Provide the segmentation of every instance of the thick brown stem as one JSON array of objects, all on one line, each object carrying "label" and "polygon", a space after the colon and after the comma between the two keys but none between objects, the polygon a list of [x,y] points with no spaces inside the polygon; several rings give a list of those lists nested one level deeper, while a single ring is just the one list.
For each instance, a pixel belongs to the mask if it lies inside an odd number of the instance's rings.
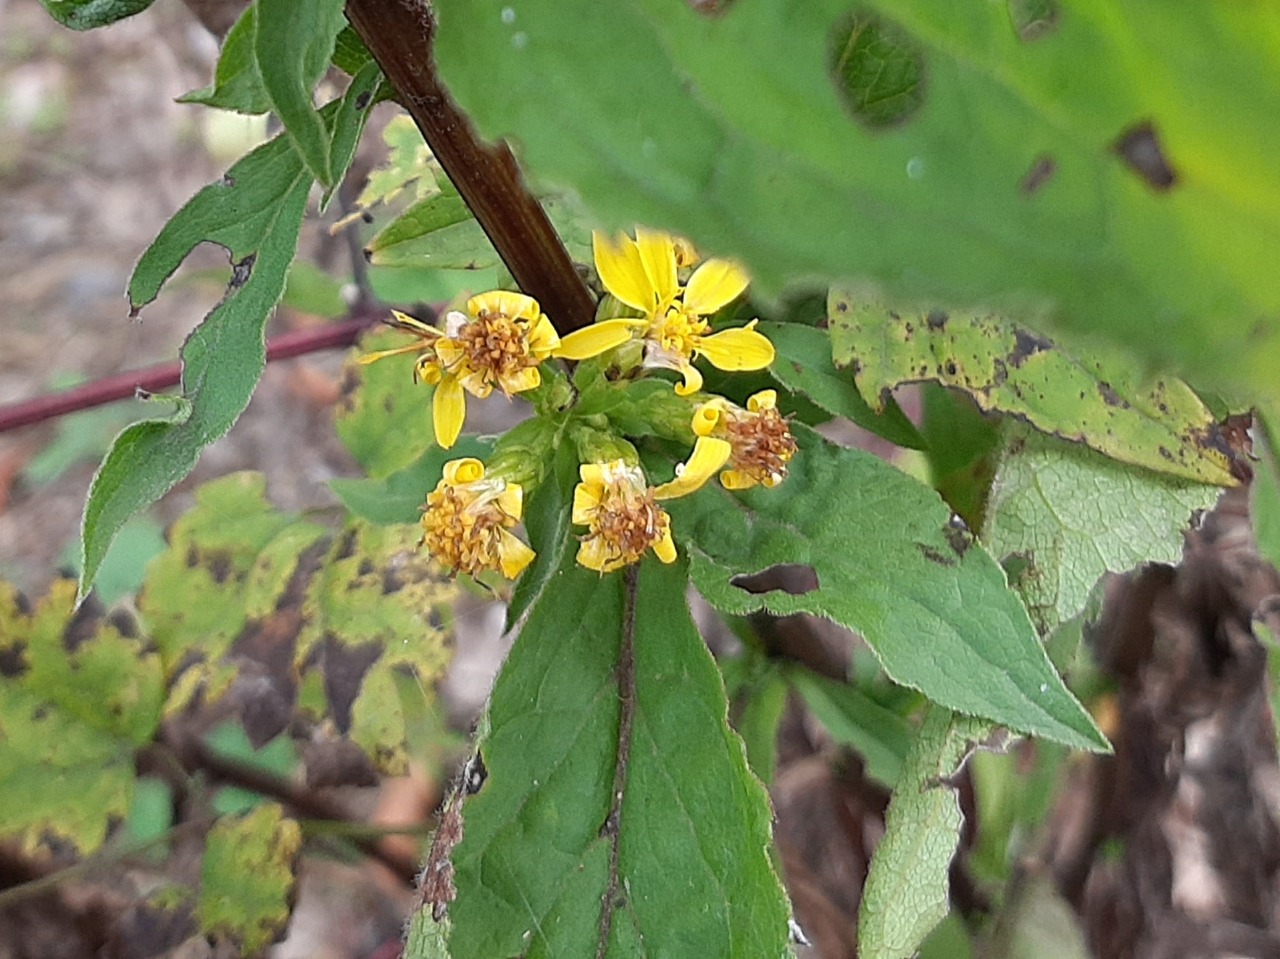
[{"label": "thick brown stem", "polygon": [[523,291],[537,299],[561,335],[588,325],[593,319],[595,301],[540,204],[525,186],[510,150],[504,145],[489,146],[481,143],[467,118],[462,114],[439,82],[433,56],[434,19],[426,0],[347,0],[346,17],[386,74],[431,149]]}]

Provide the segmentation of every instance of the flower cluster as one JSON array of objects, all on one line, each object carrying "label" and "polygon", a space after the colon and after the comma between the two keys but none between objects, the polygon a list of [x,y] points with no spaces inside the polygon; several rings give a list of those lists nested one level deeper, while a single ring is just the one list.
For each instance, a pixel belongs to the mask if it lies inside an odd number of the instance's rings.
[{"label": "flower cluster", "polygon": [[[688,399],[689,426],[660,433],[668,437],[693,434],[693,449],[670,482],[651,486],[633,445],[585,415],[578,433],[562,426],[561,433],[579,446],[580,480],[573,492],[571,523],[583,528],[576,561],[602,575],[638,562],[650,549],[661,562],[672,563],[677,554],[664,501],[691,494],[717,475],[725,488],[773,487],[783,480],[797,448],[786,419],[778,412],[774,390],[757,392],[741,407],[721,396],[697,396],[704,380],[692,361],[700,357],[723,371],[760,370],[774,362],[774,347],[752,322],[714,331],[709,318],[740,297],[749,283],[746,273],[732,261],[711,258],[701,262],[687,241],[640,227],[634,237],[593,235],[595,267],[605,288],[621,306],[592,325],[561,338],[534,298],[501,290],[471,297],[462,310],[447,313],[442,330],[397,312],[389,324],[415,336],[413,343],[363,356],[364,364],[395,355],[415,354],[414,379],[434,386],[433,421],[438,445],[452,448],[464,424],[466,394],[484,399],[496,388],[509,397],[538,389],[543,383],[542,363],[554,359],[580,361],[607,354],[616,371],[597,380],[631,379],[646,369],[673,369],[681,375],[674,394]],[[423,546],[450,569],[473,576],[492,571],[515,579],[536,555],[513,531],[521,522],[525,487],[540,480],[541,467],[529,465],[546,450],[505,449],[501,439],[488,468],[473,457],[449,461],[438,485],[428,494],[422,517]],[[585,393],[592,385],[576,384]]]}]

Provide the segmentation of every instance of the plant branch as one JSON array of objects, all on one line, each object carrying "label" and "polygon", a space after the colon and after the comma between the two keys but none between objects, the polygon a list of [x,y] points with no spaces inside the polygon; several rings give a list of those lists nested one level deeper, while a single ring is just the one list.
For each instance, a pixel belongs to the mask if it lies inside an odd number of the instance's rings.
[{"label": "plant branch", "polygon": [[523,291],[537,299],[561,335],[592,323],[595,301],[541,205],[524,184],[514,158],[506,145],[482,145],[469,121],[442,87],[435,67],[433,47],[435,23],[428,3],[423,0],[346,0],[346,17],[381,67],[435,155]]},{"label": "plant branch", "polygon": [[[176,386],[181,380],[181,364],[176,360],[102,378],[65,391],[39,396],[0,406],[0,433],[39,423],[49,419],[134,397],[138,392],[154,392]],[[310,329],[286,332],[270,338],[267,343],[267,361],[272,362],[323,350],[350,346],[383,315],[383,311],[363,313],[347,320]]]}]

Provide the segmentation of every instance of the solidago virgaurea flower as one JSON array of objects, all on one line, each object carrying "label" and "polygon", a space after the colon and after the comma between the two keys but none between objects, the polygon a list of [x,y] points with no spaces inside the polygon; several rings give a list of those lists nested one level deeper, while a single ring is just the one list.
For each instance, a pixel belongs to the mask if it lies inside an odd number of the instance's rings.
[{"label": "solidago virgaurea flower", "polygon": [[575,487],[572,510],[572,523],[589,528],[580,543],[577,558],[579,564],[604,574],[637,562],[650,547],[661,562],[672,563],[677,555],[670,529],[670,516],[659,504],[660,500],[673,499],[696,491],[724,464],[730,453],[729,443],[715,438],[699,438],[688,461],[677,469],[676,479],[655,488],[650,487],[641,468],[618,459],[607,462],[581,464],[580,483]]},{"label": "solidago virgaurea flower", "polygon": [[644,313],[644,320],[621,318],[604,320],[564,337],[556,355],[579,360],[603,351],[599,344],[610,339],[615,346],[639,332],[645,341],[645,366],[676,369],[684,379],[675,390],[686,396],[700,389],[703,378],[690,361],[701,354],[714,366],[727,371],[764,369],[773,361],[776,352],[768,339],[754,329],[756,320],[743,327],[712,332],[707,318],[738,297],[748,286],[748,276],[739,266],[725,259],[709,259],[699,265],[682,287],[679,282],[678,267],[697,258],[691,247],[665,233],[638,228],[635,240],[622,235],[613,240],[598,232],[592,236],[595,266],[606,289],[625,304]]},{"label": "solidago virgaurea flower", "polygon": [[535,557],[535,552],[510,531],[520,522],[523,505],[522,487],[497,476],[486,476],[485,466],[475,458],[460,458],[446,464],[441,481],[428,496],[421,521],[424,531],[422,546],[451,569],[474,576],[486,570],[497,570],[510,580],[519,575]]},{"label": "solidago virgaurea flower", "polygon": [[727,469],[720,474],[721,484],[729,489],[746,489],[758,484],[774,487],[786,477],[789,462],[798,449],[786,420],[776,409],[776,390],[762,390],[748,398],[746,410],[722,397],[715,397],[697,408],[691,426],[698,437],[716,437],[726,441],[732,446]]},{"label": "solidago virgaurea flower", "polygon": [[497,387],[508,396],[535,388],[542,380],[537,366],[561,345],[557,332],[534,299],[521,293],[495,291],[471,297],[466,304],[466,312],[454,311],[447,313],[443,332],[397,311],[391,324],[419,336],[419,342],[362,356],[360,363],[370,363],[387,356],[415,352],[420,353],[415,366],[415,377],[436,386],[433,402],[433,419],[437,443],[446,450],[454,445],[465,420],[465,391],[484,399]]}]

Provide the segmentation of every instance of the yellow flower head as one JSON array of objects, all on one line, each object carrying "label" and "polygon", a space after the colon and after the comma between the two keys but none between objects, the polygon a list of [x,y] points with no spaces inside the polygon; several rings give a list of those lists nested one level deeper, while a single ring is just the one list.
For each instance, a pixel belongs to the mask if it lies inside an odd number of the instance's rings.
[{"label": "yellow flower head", "polygon": [[445,449],[454,446],[465,419],[465,391],[484,399],[497,387],[508,396],[537,387],[541,381],[538,365],[555,351],[561,342],[553,326],[533,298],[515,292],[495,291],[474,296],[466,302],[466,312],[451,311],[446,316],[443,332],[398,312],[391,324],[417,335],[419,342],[361,357],[361,363],[370,363],[387,356],[412,352],[419,353],[414,376],[436,387],[433,403],[433,418],[437,442]]},{"label": "yellow flower head", "polygon": [[638,562],[650,547],[662,563],[672,563],[677,555],[670,529],[670,516],[657,502],[693,493],[725,463],[731,451],[728,442],[713,438],[699,438],[688,461],[677,469],[676,479],[655,488],[649,487],[643,471],[621,459],[603,463],[587,463],[580,467],[581,482],[575,487],[571,519],[574,524],[588,526],[578,549],[577,561],[584,566],[604,574]]},{"label": "yellow flower head", "polygon": [[510,580],[519,575],[535,557],[535,552],[509,531],[519,523],[522,513],[522,488],[499,477],[486,477],[484,464],[473,458],[462,458],[447,462],[441,481],[428,496],[421,522],[424,530],[422,545],[434,556],[452,569],[474,576],[485,570],[497,570]]},{"label": "yellow flower head", "polygon": [[675,391],[687,396],[701,388],[702,378],[690,361],[701,354],[715,367],[728,371],[765,369],[774,359],[775,349],[766,337],[754,329],[756,320],[743,327],[712,333],[706,319],[736,298],[748,287],[748,277],[741,267],[723,258],[702,261],[683,286],[679,283],[678,267],[697,258],[689,245],[667,234],[639,228],[635,240],[622,235],[613,240],[598,232],[592,236],[595,265],[605,288],[622,302],[644,313],[643,321],[621,318],[602,321],[565,337],[557,354],[573,360],[603,352],[598,343],[610,339],[615,346],[641,331],[645,342],[645,366],[676,369],[684,378]]},{"label": "yellow flower head", "polygon": [[696,436],[721,438],[730,444],[729,468],[720,474],[721,483],[728,489],[745,489],[760,484],[771,488],[785,479],[789,463],[798,448],[786,419],[776,409],[776,390],[764,390],[750,396],[745,410],[720,396],[698,406],[692,425]]}]

